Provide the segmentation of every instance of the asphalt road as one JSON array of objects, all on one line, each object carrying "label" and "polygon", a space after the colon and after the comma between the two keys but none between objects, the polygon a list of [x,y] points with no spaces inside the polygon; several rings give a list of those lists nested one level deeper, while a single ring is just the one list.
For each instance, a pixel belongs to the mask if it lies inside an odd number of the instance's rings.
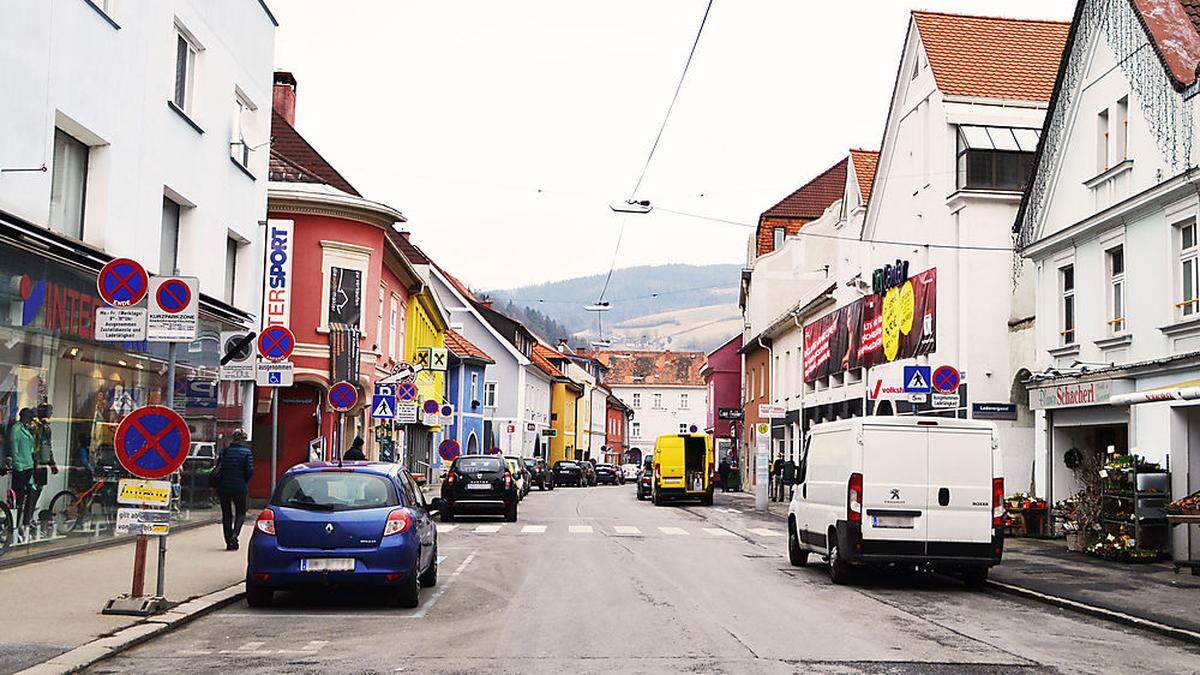
[{"label": "asphalt road", "polygon": [[716,506],[658,507],[635,500],[632,484],[623,487],[567,488],[527,496],[516,524],[481,518],[440,527],[440,585],[423,591],[421,608],[405,611],[380,605],[375,597],[296,594],[281,596],[271,610],[251,610],[242,602],[100,664],[90,672],[236,671],[240,674],[295,672],[609,673],[614,672],[779,673],[802,672],[1004,672],[1025,671],[1177,673],[1200,672],[1200,648],[993,591],[970,591],[955,580],[931,575],[869,575],[855,587],[833,587],[819,561],[802,570],[788,566],[780,521],[732,509],[718,497]]}]

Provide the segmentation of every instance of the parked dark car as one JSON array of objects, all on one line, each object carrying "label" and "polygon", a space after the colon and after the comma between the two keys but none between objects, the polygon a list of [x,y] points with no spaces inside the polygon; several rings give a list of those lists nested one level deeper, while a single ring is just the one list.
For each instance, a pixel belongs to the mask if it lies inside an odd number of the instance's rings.
[{"label": "parked dark car", "polygon": [[637,500],[643,500],[649,498],[652,492],[653,466],[652,457],[647,457],[643,462],[637,478]]},{"label": "parked dark car", "polygon": [[517,484],[507,467],[505,459],[498,455],[468,455],[456,458],[451,465],[441,488],[441,496],[444,501],[440,510],[443,522],[451,522],[456,516],[469,513],[502,514],[509,523],[517,520],[519,495],[517,491]]},{"label": "parked dark car", "polygon": [[437,533],[430,507],[407,469],[392,463],[346,462],[341,466],[322,462],[296,465],[282,476],[269,504],[258,515],[250,541],[246,575],[246,597],[250,607],[270,606],[275,591],[297,587],[368,586],[384,590],[392,601],[404,607],[417,607],[420,587],[434,586],[437,581]]},{"label": "parked dark car", "polygon": [[589,460],[583,460],[576,462],[580,465],[584,472],[586,486],[597,486],[597,477],[595,469],[595,464]]},{"label": "parked dark car", "polygon": [[553,464],[553,480],[555,485],[569,485],[583,488],[586,484],[586,476],[581,462],[577,462],[570,460],[559,460]]},{"label": "parked dark car", "polygon": [[553,490],[554,486],[554,478],[552,473],[544,460],[540,458],[524,458],[524,464],[530,476],[530,484],[538,486],[540,490]]},{"label": "parked dark car", "polygon": [[598,484],[603,484],[620,485],[624,483],[624,478],[622,472],[619,467],[608,464],[598,464],[595,468]]}]

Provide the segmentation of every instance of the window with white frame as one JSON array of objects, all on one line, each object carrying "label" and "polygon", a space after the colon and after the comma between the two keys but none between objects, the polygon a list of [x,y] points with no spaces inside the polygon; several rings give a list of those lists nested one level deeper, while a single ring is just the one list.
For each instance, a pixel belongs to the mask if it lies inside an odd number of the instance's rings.
[{"label": "window with white frame", "polygon": [[641,394],[638,392],[634,392],[632,395],[632,399],[631,404],[633,408],[641,408]]},{"label": "window with white frame", "polygon": [[1108,323],[1109,334],[1118,334],[1123,332],[1126,326],[1125,311],[1125,277],[1123,245],[1108,250],[1106,254],[1107,262],[1108,286]]},{"label": "window with white frame", "polygon": [[1109,147],[1110,130],[1109,121],[1109,112],[1107,108],[1098,113],[1096,124],[1096,168],[1098,173],[1106,171],[1111,166],[1110,162]]},{"label": "window with white frame", "polygon": [[777,250],[783,246],[786,235],[786,229],[783,227],[776,227],[773,231],[773,250]]},{"label": "window with white frame", "polygon": [[1060,299],[1060,332],[1062,345],[1071,345],[1075,343],[1076,339],[1075,312],[1075,288],[1074,269],[1073,265],[1067,265],[1059,269]]},{"label": "window with white frame", "polygon": [[681,393],[679,397],[679,409],[689,409],[689,394],[685,393]]},{"label": "window with white frame", "polygon": [[247,136],[253,136],[254,114],[256,107],[249,99],[239,91],[235,91],[235,118],[233,122],[233,138],[230,145],[231,157],[244,168],[249,168],[251,154],[254,148],[253,140]]},{"label": "window with white frame", "polygon": [[478,390],[478,380],[479,376],[478,373],[471,373],[470,396],[470,401],[473,403],[479,401]]},{"label": "window with white frame", "polygon": [[635,421],[631,423],[631,437],[637,439],[641,437],[641,426],[640,422]]},{"label": "window with white frame", "polygon": [[90,147],[60,129],[55,129],[51,173],[51,192],[49,226],[51,230],[78,239],[82,238]]},{"label": "window with white frame", "polygon": [[177,26],[176,36],[175,75],[172,102],[181,111],[190,114],[192,109],[196,61],[199,50],[192,37]]},{"label": "window with white frame", "polygon": [[1200,261],[1198,255],[1200,248],[1197,236],[1197,228],[1196,221],[1192,219],[1179,226],[1178,231],[1179,246],[1178,267],[1180,275],[1179,290],[1179,300],[1176,304],[1179,317],[1188,317],[1200,314]]},{"label": "window with white frame", "polygon": [[1128,96],[1120,99],[1117,103],[1115,111],[1116,117],[1114,125],[1115,137],[1115,153],[1114,158],[1117,163],[1125,161],[1128,157],[1128,137],[1129,113]]},{"label": "window with white frame", "polygon": [[384,354],[384,349],[385,345],[383,328],[384,330],[385,302],[386,286],[381,284],[378,293],[377,318],[375,338],[376,347],[380,354]]},{"label": "window with white frame", "polygon": [[388,355],[392,358],[400,358],[397,350],[399,303],[399,297],[393,293],[390,299],[389,317],[388,324],[389,328],[388,349]]},{"label": "window with white frame", "polygon": [[663,409],[662,398],[662,393],[653,393],[653,409]]},{"label": "window with white frame", "polygon": [[484,383],[484,395],[483,404],[485,407],[492,408],[496,407],[497,403],[497,382],[493,381],[488,381]]}]

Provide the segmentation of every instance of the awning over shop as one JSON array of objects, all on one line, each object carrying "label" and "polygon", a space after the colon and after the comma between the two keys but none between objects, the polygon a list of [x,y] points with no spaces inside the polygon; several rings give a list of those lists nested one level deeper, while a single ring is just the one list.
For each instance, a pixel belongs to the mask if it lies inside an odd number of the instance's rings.
[{"label": "awning over shop", "polygon": [[1123,406],[1177,400],[1200,400],[1200,380],[1193,380],[1157,388],[1136,391],[1125,394],[1114,395],[1110,399],[1110,404]]},{"label": "awning over shop", "polygon": [[965,125],[959,125],[960,150],[992,150],[1035,153],[1041,130],[1036,129]]}]

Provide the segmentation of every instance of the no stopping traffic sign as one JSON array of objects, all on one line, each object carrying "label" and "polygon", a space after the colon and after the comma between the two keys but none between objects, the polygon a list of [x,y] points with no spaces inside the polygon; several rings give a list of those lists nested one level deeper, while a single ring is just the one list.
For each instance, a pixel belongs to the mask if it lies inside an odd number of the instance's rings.
[{"label": "no stopping traffic sign", "polygon": [[144,268],[138,262],[125,258],[117,258],[104,265],[97,278],[97,290],[102,299],[111,306],[125,307],[137,304],[145,297],[148,289],[148,276]]},{"label": "no stopping traffic sign", "polygon": [[178,413],[164,406],[151,405],[138,408],[124,418],[119,425],[114,438],[114,443],[117,459],[124,468],[136,476],[147,479],[158,479],[171,474],[183,464],[190,447],[190,433],[186,423]]}]

